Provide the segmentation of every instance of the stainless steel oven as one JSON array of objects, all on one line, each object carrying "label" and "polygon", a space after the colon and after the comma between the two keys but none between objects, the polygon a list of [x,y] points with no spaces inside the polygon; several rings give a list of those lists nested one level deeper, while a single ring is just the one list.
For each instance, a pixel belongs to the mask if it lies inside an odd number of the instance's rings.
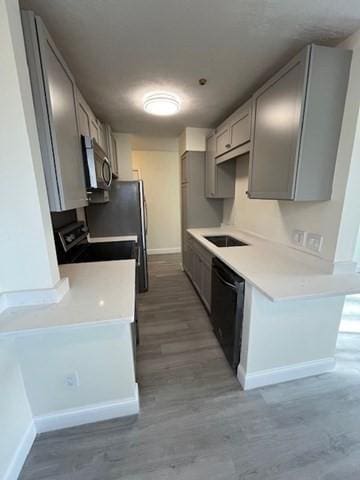
[{"label": "stainless steel oven", "polygon": [[96,140],[91,138],[92,137],[82,135],[81,137],[84,160],[84,164],[87,189],[90,190],[109,190],[112,182],[112,175],[111,164],[106,154]]},{"label": "stainless steel oven", "polygon": [[218,259],[214,257],[212,267],[212,289],[211,312],[211,320],[215,334],[232,369],[236,372],[240,359],[242,330],[245,283],[243,279],[234,272]]}]

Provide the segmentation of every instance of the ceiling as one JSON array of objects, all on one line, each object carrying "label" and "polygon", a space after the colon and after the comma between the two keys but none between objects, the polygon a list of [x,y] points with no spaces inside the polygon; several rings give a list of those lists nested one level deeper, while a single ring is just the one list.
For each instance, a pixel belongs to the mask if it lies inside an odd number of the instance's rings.
[{"label": "ceiling", "polygon": [[[110,123],[116,132],[171,136],[179,134],[185,126],[200,127],[212,127],[229,113],[274,71],[309,42],[336,43],[360,27],[360,0],[128,0],[20,0],[21,6],[33,10],[41,16],[70,67],[84,96],[100,119]],[[160,118],[146,114],[142,108],[144,94],[157,90],[168,90],[178,94],[182,102],[182,112],[174,117]],[[206,86],[200,86],[198,80],[203,76],[209,80]]]}]

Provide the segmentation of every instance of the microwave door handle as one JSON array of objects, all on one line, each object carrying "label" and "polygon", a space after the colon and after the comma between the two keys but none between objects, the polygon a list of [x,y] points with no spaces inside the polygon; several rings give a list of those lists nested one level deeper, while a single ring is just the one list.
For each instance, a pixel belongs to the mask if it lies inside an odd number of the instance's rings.
[{"label": "microwave door handle", "polygon": [[[109,188],[112,182],[112,173],[111,164],[107,157],[104,157],[102,167],[102,173],[103,179],[105,183]],[[105,170],[105,165],[108,168],[109,178],[107,181],[106,176],[104,172]]]},{"label": "microwave door handle", "polygon": [[233,291],[237,291],[237,289],[236,285],[232,284],[228,282],[220,275],[219,271],[215,268],[213,268],[213,270],[215,274],[221,283],[222,283],[233,290]]}]

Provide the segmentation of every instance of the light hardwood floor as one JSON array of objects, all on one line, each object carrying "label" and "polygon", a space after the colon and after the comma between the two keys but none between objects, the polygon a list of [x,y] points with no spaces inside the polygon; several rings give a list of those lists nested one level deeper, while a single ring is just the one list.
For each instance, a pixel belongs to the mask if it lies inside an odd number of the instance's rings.
[{"label": "light hardwood floor", "polygon": [[141,411],[140,418],[112,421],[45,434],[37,438],[21,475],[21,480],[274,480],[360,480],[360,335],[340,335],[338,345],[338,368],[332,373],[247,392],[241,391],[212,333],[206,313],[179,265],[180,259],[177,254],[150,257],[150,291],[142,296],[139,303],[141,345],[138,354],[138,380],[140,387]]}]

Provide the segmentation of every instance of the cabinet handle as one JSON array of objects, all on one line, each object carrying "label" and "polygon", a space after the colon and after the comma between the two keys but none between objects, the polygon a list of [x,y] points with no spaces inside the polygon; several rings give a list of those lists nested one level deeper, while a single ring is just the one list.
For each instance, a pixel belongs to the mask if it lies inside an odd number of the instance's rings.
[{"label": "cabinet handle", "polygon": [[226,144],[225,146],[226,148],[230,148],[231,146],[231,144]]}]

